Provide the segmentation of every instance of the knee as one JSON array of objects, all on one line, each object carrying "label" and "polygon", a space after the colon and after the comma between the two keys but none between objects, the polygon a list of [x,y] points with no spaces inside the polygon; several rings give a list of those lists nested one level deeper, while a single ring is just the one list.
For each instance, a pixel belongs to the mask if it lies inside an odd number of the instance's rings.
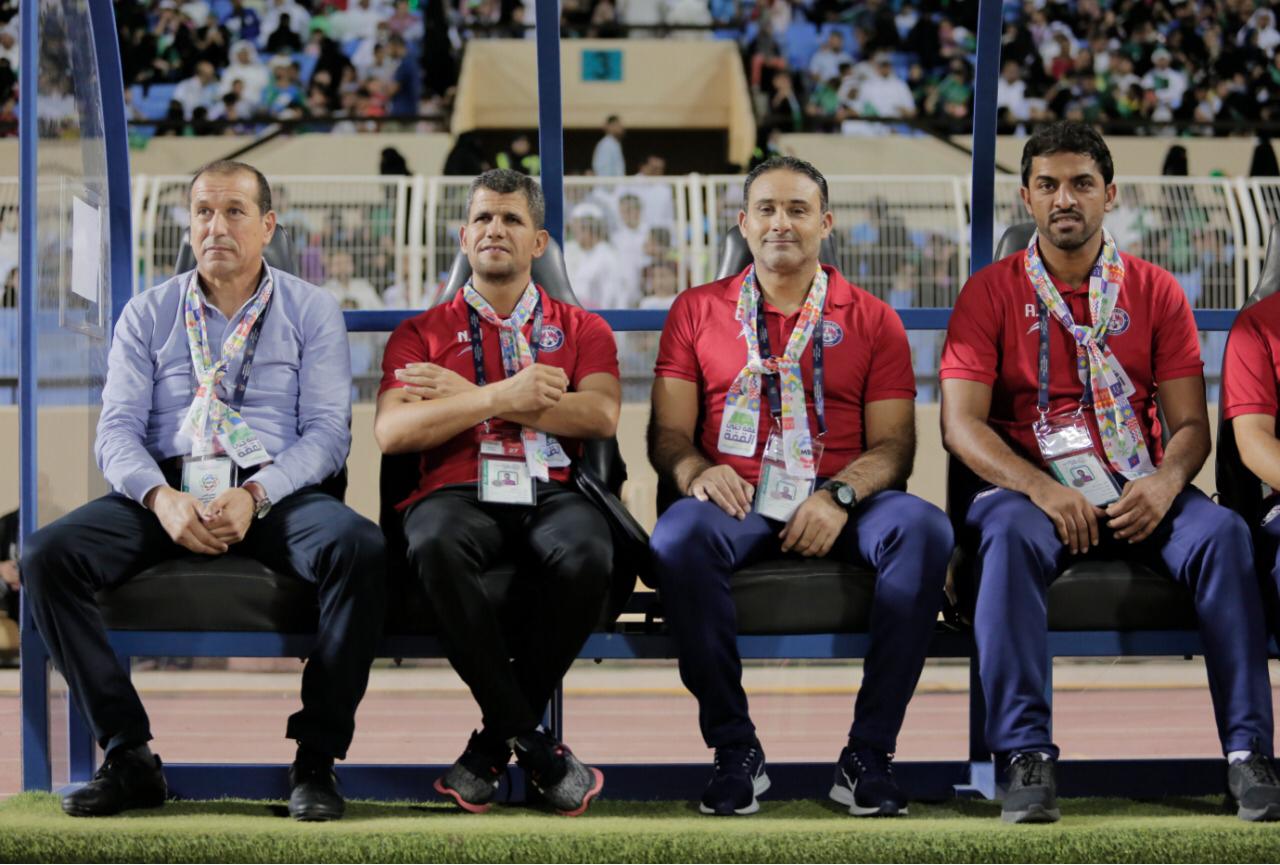
[{"label": "knee", "polygon": [[547,565],[556,571],[557,577],[585,591],[597,586],[602,589],[608,585],[613,568],[613,543],[609,532],[605,530],[575,540],[557,550]]},{"label": "knee", "polygon": [[944,565],[949,559],[954,546],[954,534],[950,521],[943,511],[930,503],[910,494],[899,493],[893,502],[893,518],[886,539],[893,546],[917,550],[922,556],[931,560],[940,560]]},{"label": "knee", "polygon": [[38,603],[63,580],[71,575],[65,563],[69,540],[55,523],[38,531],[26,540],[22,547],[19,569],[22,587],[31,601]]},{"label": "knee", "polygon": [[660,568],[669,565],[682,565],[692,557],[713,550],[715,546],[712,532],[709,525],[709,508],[718,510],[718,506],[692,498],[685,498],[675,503],[659,518],[651,535],[650,545],[655,561]]}]

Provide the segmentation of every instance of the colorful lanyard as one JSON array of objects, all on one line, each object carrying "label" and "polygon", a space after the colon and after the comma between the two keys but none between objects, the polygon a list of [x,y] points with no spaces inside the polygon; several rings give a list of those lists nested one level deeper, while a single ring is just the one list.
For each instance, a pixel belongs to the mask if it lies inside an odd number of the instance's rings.
[{"label": "colorful lanyard", "polygon": [[[1049,329],[1049,311],[1043,300],[1036,296],[1039,316],[1039,385],[1038,406],[1041,419],[1046,418],[1049,408],[1049,394],[1050,382],[1049,378],[1050,362]],[[1083,391],[1081,399],[1081,408],[1089,407],[1092,403],[1092,379],[1087,363],[1082,366],[1084,380]],[[1098,340],[1099,348],[1105,347],[1108,332],[1104,332]]]},{"label": "colorful lanyard", "polygon": [[[820,435],[825,435],[827,430],[825,422],[824,378],[824,347],[823,343],[824,321],[823,315],[819,313],[811,341],[813,356],[813,387],[815,412]],[[782,403],[779,373],[773,372],[763,376],[770,412],[775,421],[780,423],[782,411]],[[767,329],[763,295],[757,301],[756,316],[757,339],[762,358],[772,358],[772,353]]]},{"label": "colorful lanyard", "polygon": [[[487,383],[484,362],[483,341],[480,316],[473,307],[468,306],[472,353],[475,372],[475,383],[483,388]],[[529,345],[534,364],[536,364],[541,341],[542,323],[542,309],[541,300],[539,296],[532,319],[533,323]],[[512,370],[507,368],[506,358],[504,356],[504,369],[508,377],[513,374]]]}]

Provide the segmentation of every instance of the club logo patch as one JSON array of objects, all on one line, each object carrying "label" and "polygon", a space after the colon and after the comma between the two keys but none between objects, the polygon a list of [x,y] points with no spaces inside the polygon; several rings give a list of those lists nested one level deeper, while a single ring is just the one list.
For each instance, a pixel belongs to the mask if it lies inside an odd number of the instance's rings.
[{"label": "club logo patch", "polygon": [[838,323],[830,321],[823,321],[823,345],[828,348],[833,347],[841,343],[844,337],[844,331]]},{"label": "club logo patch", "polygon": [[1113,336],[1123,334],[1129,329],[1131,321],[1129,314],[1123,308],[1115,307],[1107,326],[1108,333]]},{"label": "club logo patch", "polygon": [[1277,505],[1270,510],[1264,518],[1261,523],[1262,526],[1266,526],[1272,522],[1277,516],[1280,516],[1280,505]]},{"label": "club logo patch", "polygon": [[563,331],[559,328],[553,325],[547,325],[543,327],[540,340],[540,351],[549,353],[554,352],[562,347],[565,339]]}]

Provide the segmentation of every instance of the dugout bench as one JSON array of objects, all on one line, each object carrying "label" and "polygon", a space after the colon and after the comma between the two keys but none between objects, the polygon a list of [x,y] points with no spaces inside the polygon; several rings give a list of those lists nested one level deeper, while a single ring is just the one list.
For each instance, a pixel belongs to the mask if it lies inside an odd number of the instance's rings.
[{"label": "dugout bench", "polygon": [[[306,657],[311,647],[316,616],[314,589],[249,560],[228,556],[216,559],[191,557],[162,565],[99,597],[114,649],[122,659],[155,656],[236,657]],[[758,564],[737,574],[734,591],[739,614],[739,646],[743,659],[858,659],[869,647],[867,625],[875,579],[869,572],[835,562],[786,559]],[[1119,562],[1086,562],[1069,567],[1049,591],[1049,652],[1052,657],[1193,656],[1202,651],[1189,598],[1177,585],[1140,566]],[[969,751],[967,759],[933,762],[903,760],[895,764],[902,785],[914,799],[943,799],[955,795],[998,796],[996,769],[982,739],[985,714],[971,636],[954,609],[937,627],[928,656],[970,660]],[[1059,779],[1061,795],[1205,795],[1222,790],[1222,759],[1066,760],[1062,761]],[[673,658],[673,647],[660,622],[661,604],[655,591],[630,592],[637,563],[615,562],[614,587],[605,618],[579,654],[582,659],[613,660]],[[48,654],[24,613],[21,684],[24,790],[51,789],[52,775]],[[179,763],[165,765],[171,791],[180,798],[286,798],[288,765]],[[620,799],[695,799],[707,777],[709,759],[693,764],[599,764],[608,778],[604,796]],[[343,764],[337,770],[348,798],[436,800],[431,784],[446,765]],[[393,575],[393,613],[378,653],[383,658],[442,658],[425,599],[417,597],[402,573]],[[830,786],[831,763],[770,763],[771,799],[823,798]],[[1240,465],[1228,424],[1221,423],[1217,467],[1224,502],[1244,512],[1249,502],[1262,500],[1259,483]],[[89,780],[97,763],[96,744],[74,705],[68,705],[66,735],[71,783]],[[615,442],[601,442],[585,460],[615,497],[626,475]],[[664,312],[617,311],[604,314],[616,331],[661,329]],[[1249,304],[1280,288],[1280,252],[1273,226],[1262,276]],[[389,331],[410,312],[347,312],[350,331]],[[536,267],[535,279],[559,296],[572,299],[557,249]],[[406,475],[384,459],[382,521],[394,544],[395,483]],[[948,309],[901,310],[907,329],[945,329]],[[512,566],[490,573],[498,603],[518,603]],[[499,797],[518,802],[528,795],[521,771],[513,765]],[[1233,311],[1199,311],[1196,319],[1203,330],[1228,330]],[[289,270],[293,260],[287,237],[278,230],[267,260]],[[1024,247],[1030,232],[1016,225],[1001,239],[996,259]],[[970,489],[972,478],[953,468],[948,477],[949,501]],[[740,237],[727,243],[720,271],[733,273],[742,251]],[[563,733],[568,722],[559,695],[548,711],[548,725]],[[456,262],[448,291],[456,291],[466,277]],[[964,552],[959,552],[956,571],[964,588]],[[422,719],[405,717],[408,730]]]}]

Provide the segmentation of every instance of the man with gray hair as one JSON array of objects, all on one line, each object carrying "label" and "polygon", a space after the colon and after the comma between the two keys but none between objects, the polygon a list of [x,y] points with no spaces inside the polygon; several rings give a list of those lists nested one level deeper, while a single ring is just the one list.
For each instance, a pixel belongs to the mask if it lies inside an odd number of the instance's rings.
[{"label": "man with gray hair", "polygon": [[[571,462],[582,457],[582,440],[614,436],[620,411],[619,373],[614,336],[601,317],[555,298],[532,281],[532,263],[548,246],[543,195],[536,181],[511,169],[484,172],[472,184],[460,240],[474,275],[456,297],[400,324],[387,343],[374,434],[384,454],[420,454],[418,488],[400,504],[412,571],[422,583],[436,612],[445,651],[482,710],[482,729],[474,733],[461,757],[434,788],[471,813],[487,811],[512,753],[545,799],[561,814],[580,815],[603,786],[603,773],[587,766],[538,726],[546,704],[600,617],[612,572],[613,547],[606,517],[569,482]],[[515,580],[527,583],[517,629],[488,598],[482,574],[501,560],[520,562]]]},{"label": "man with gray hair", "polygon": [[345,758],[383,624],[385,605],[385,549],[381,531],[322,488],[344,466],[350,445],[350,355],[342,314],[330,294],[266,263],[262,255],[277,226],[269,186],[260,172],[245,163],[221,161],[198,170],[190,186],[191,244],[198,266],[130,300],[114,330],[96,442],[97,461],[113,491],[41,529],[25,544],[20,570],[36,625],[106,758],[92,781],[63,797],[62,808],[71,816],[98,816],[163,804],[168,792],[160,759],[150,751],[151,730],[139,697],[109,643],[95,591],[118,586],[156,564],[193,553],[213,557],[232,552],[316,585],[320,612],[316,640],[302,677],[302,709],[289,718],[286,736],[299,744],[290,775],[290,814],[301,821],[341,818],[344,806],[332,768],[335,759]]}]

